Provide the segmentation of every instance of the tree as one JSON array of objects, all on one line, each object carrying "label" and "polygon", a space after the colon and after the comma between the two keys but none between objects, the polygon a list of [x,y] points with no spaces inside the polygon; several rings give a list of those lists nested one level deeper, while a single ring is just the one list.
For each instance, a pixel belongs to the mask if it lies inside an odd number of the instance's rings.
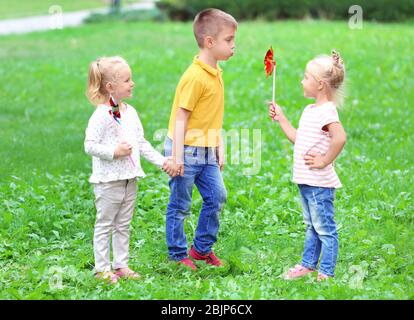
[{"label": "tree", "polygon": [[116,14],[118,14],[120,12],[121,8],[121,0],[112,0],[111,3],[111,13]]}]

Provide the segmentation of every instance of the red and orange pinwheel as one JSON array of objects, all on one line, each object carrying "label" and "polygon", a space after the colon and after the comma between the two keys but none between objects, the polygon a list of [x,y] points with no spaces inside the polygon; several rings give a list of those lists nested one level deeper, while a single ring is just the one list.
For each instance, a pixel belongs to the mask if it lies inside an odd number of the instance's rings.
[{"label": "red and orange pinwheel", "polygon": [[274,52],[272,47],[270,47],[270,48],[266,53],[264,60],[266,77],[267,79],[273,72],[273,84],[272,99],[273,104],[275,100],[275,88],[276,68],[276,61],[274,57]]},{"label": "red and orange pinwheel", "polygon": [[270,48],[266,53],[264,60],[266,77],[267,79],[271,74],[272,76],[273,71],[276,66],[276,62],[274,59],[274,54],[273,49],[271,46]]}]

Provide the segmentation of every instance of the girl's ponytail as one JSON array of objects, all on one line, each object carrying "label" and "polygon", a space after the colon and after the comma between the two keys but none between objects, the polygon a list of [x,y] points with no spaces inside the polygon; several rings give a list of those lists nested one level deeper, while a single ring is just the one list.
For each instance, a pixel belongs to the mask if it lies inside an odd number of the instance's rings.
[{"label": "girl's ponytail", "polygon": [[343,105],[345,97],[345,91],[344,87],[345,75],[346,75],[344,62],[340,54],[334,48],[331,55],[333,64],[332,71],[329,82],[331,87],[334,88],[333,97],[337,105],[339,106]]},{"label": "girl's ponytail", "polygon": [[91,63],[89,68],[88,83],[86,94],[86,95],[91,103],[95,105],[99,104],[102,100],[103,96],[101,92],[102,75],[99,69],[99,58]]}]

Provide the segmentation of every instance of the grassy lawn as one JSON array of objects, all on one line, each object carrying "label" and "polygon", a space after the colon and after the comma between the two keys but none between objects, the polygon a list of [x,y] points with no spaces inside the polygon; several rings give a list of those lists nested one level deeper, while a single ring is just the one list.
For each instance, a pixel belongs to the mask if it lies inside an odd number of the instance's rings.
[{"label": "grassy lawn", "polygon": [[[62,7],[63,12],[67,12],[72,11],[88,9],[100,8],[108,6],[109,1],[105,0],[84,0],[80,1],[66,0],[38,0],[34,1],[30,0],[20,0],[16,1],[6,0],[0,0],[0,19],[7,19],[18,18],[27,16],[42,15],[47,15],[51,6],[57,5]],[[124,0],[123,3],[126,4],[136,2],[136,0]]]},{"label": "grassy lawn", "polygon": [[[222,65],[226,91],[225,129],[248,129],[251,146],[253,129],[261,129],[261,171],[255,175],[245,175],[242,171],[252,166],[248,163],[229,163],[223,173],[229,196],[221,220],[219,239],[214,251],[226,261],[226,267],[219,270],[202,266],[193,274],[168,261],[165,240],[165,211],[169,194],[167,177],[145,161],[144,168],[148,176],[139,182],[139,192],[131,236],[131,266],[145,276],[142,281],[121,283],[112,286],[96,281],[92,275],[93,261],[92,240],[95,210],[92,189],[87,180],[91,170],[91,160],[83,151],[84,131],[93,109],[84,96],[88,64],[98,56],[120,54],[130,62],[136,82],[135,95],[130,102],[139,111],[148,139],[160,148],[163,140],[153,134],[167,127],[174,90],[180,76],[197,52],[190,24],[114,23],[0,38],[0,102],[3,107],[0,119],[0,299],[414,299],[413,185],[414,181],[413,122],[414,81],[412,75],[412,42],[414,31],[410,26],[399,24],[364,24],[364,30],[349,30],[346,22],[288,22],[275,23],[242,23],[237,34],[236,56]],[[300,82],[306,61],[335,47],[343,54],[348,70],[348,100],[340,115],[348,136],[346,148],[337,162],[337,170],[344,187],[337,192],[336,211],[340,244],[336,278],[329,283],[319,284],[311,277],[288,283],[279,277],[289,267],[300,262],[304,238],[304,230],[297,187],[291,183],[292,148],[276,124],[268,120],[266,102],[271,96],[271,79],[266,80],[263,69],[263,55],[272,44],[278,60],[277,98],[296,127],[303,107],[309,102],[303,98]],[[186,222],[187,237],[191,243],[201,203],[200,195],[195,191],[192,215]]]}]

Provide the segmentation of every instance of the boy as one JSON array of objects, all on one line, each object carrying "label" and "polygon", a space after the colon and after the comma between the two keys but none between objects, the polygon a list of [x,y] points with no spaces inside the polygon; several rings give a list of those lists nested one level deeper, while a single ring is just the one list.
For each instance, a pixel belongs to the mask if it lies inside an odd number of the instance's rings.
[{"label": "boy", "polygon": [[217,258],[212,250],[212,246],[216,242],[219,225],[219,215],[227,196],[221,173],[224,162],[224,149],[221,132],[224,110],[224,90],[221,69],[217,66],[218,61],[227,60],[234,54],[235,42],[235,34],[237,30],[237,22],[232,16],[218,9],[206,9],[196,15],[193,25],[194,34],[200,50],[199,55],[195,57],[192,63],[182,76],[177,87],[169,123],[169,129],[165,144],[165,156],[172,156],[173,163],[172,167],[176,176],[170,179],[170,200],[167,208],[166,227],[166,235],[170,259],[191,268],[196,271],[196,267],[187,255],[187,243],[184,231],[184,220],[189,214],[191,207],[193,185],[196,185],[203,199],[203,203],[199,218],[193,245],[188,255],[195,260],[204,260],[208,265],[221,266],[222,262]]}]

